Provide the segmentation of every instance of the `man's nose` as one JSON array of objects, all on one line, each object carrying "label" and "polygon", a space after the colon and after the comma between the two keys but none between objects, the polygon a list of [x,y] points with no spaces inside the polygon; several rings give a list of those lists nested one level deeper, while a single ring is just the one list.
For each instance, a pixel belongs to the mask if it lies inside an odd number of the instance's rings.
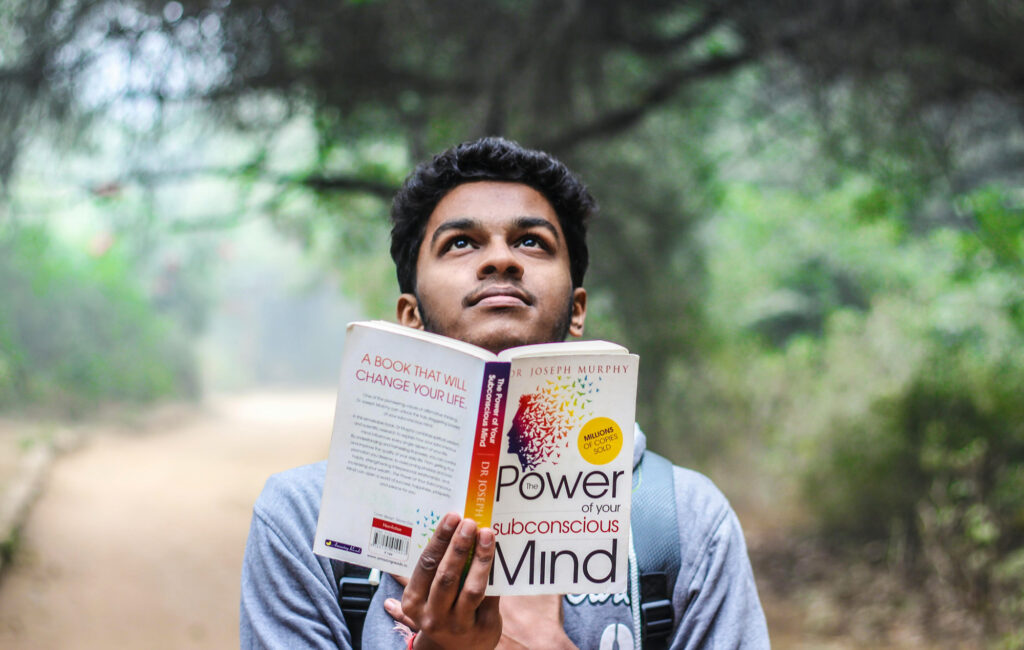
[{"label": "man's nose", "polygon": [[478,277],[482,279],[493,275],[506,276],[514,278],[521,278],[523,271],[522,265],[516,257],[513,249],[505,240],[497,241],[492,240],[486,247],[478,269]]}]

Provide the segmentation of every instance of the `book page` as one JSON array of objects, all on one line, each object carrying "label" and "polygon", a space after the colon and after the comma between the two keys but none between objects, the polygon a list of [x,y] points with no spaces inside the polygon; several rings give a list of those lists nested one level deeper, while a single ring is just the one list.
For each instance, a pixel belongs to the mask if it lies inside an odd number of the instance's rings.
[{"label": "book page", "polygon": [[602,340],[574,340],[564,342],[546,343],[520,346],[502,351],[496,356],[502,360],[512,360],[521,358],[543,356],[587,355],[598,354],[628,354],[628,349],[618,344]]},{"label": "book page", "polygon": [[407,576],[444,512],[462,511],[465,501],[468,469],[479,400],[483,362],[452,349],[400,333],[356,324],[350,326],[346,341],[326,479],[314,550],[322,555]]},{"label": "book page", "polygon": [[484,360],[494,360],[498,357],[490,352],[477,346],[463,341],[438,334],[412,328],[398,324],[380,320],[358,322],[359,326],[383,330],[398,333],[404,336],[423,340],[447,347]]},{"label": "book page", "polygon": [[627,354],[597,354],[565,357],[538,356],[515,359],[512,363],[494,500],[492,525],[496,534],[496,558],[488,594],[573,593],[618,593],[626,588],[635,405],[638,357]]}]

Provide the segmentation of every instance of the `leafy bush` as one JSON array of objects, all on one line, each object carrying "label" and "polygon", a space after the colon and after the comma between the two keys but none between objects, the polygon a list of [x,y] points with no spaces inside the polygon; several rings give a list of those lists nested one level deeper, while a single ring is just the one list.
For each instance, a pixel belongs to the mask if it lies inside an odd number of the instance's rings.
[{"label": "leafy bush", "polygon": [[1024,578],[1024,372],[1019,355],[995,360],[986,359],[965,346],[939,350],[930,357],[901,391],[876,401],[866,415],[837,425],[821,464],[809,474],[807,495],[827,529],[855,540],[879,539],[891,542],[894,531],[906,531],[933,578],[968,608],[997,628],[1013,619],[1010,609],[1020,607]]},{"label": "leafy bush", "polygon": [[165,396],[191,394],[198,388],[192,356],[173,324],[157,315],[133,279],[132,271],[112,250],[99,257],[76,259],[53,240],[41,226],[8,225],[0,234],[0,407],[40,405],[76,410],[102,400],[150,400]]},{"label": "leafy bush", "polygon": [[717,352],[716,367],[741,369],[725,374],[724,393],[738,394],[718,432],[755,430],[765,446],[764,465],[780,475],[799,476],[816,527],[863,558],[875,561],[881,557],[910,571],[911,582],[964,625],[1005,640],[1006,647],[1024,648],[1024,636],[1012,637],[1012,622],[1024,620],[1024,283],[1024,203],[1018,190],[985,187],[927,214],[865,180],[850,179],[829,193],[812,195],[731,187],[724,214],[708,232],[712,322],[730,337],[730,350]]}]

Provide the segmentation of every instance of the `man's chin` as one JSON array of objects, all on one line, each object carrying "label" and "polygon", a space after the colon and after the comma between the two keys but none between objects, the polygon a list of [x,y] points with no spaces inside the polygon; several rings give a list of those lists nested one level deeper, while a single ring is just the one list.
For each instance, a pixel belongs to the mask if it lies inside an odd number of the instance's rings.
[{"label": "man's chin", "polygon": [[564,336],[558,337],[557,333],[551,331],[543,332],[525,332],[512,327],[506,330],[499,327],[492,327],[484,330],[480,335],[465,339],[477,346],[488,350],[496,354],[506,349],[527,345],[560,341],[564,340]]},{"label": "man's chin", "polygon": [[466,339],[469,343],[485,349],[496,354],[506,349],[534,343],[544,342],[542,341],[533,341],[523,336],[505,335],[498,333],[490,332],[483,336]]},{"label": "man's chin", "polygon": [[560,341],[564,341],[568,331],[568,319],[542,324],[533,320],[530,313],[519,309],[513,310],[483,310],[473,314],[474,318],[466,319],[450,328],[433,328],[437,323],[429,319],[425,321],[425,329],[467,342],[490,351],[496,354],[506,349],[526,345]]},{"label": "man's chin", "polygon": [[459,327],[431,331],[475,345],[496,354],[501,351],[513,347],[550,340],[536,332],[525,323],[517,320],[505,318],[487,318],[479,319],[472,323],[464,323]]}]

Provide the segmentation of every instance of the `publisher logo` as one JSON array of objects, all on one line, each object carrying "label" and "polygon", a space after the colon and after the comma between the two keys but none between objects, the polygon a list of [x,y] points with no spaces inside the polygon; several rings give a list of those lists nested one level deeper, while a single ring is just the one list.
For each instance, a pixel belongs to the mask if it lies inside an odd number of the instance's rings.
[{"label": "publisher logo", "polygon": [[586,461],[595,465],[604,465],[614,460],[619,454],[623,445],[623,434],[616,422],[606,417],[599,417],[589,420],[582,428],[578,437],[578,447],[581,457]]},{"label": "publisher logo", "polygon": [[356,554],[361,554],[362,550],[360,547],[344,543],[329,539],[325,539],[325,546],[345,551]]}]

